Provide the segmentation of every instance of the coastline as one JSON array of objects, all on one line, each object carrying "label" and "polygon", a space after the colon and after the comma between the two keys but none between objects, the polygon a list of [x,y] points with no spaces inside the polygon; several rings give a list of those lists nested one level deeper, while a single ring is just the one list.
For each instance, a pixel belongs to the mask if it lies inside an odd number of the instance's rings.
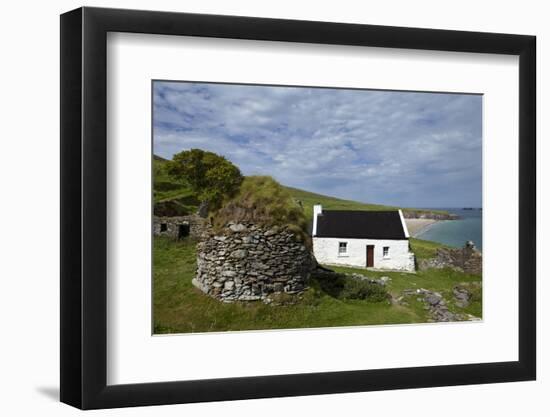
[{"label": "coastline", "polygon": [[421,219],[416,218],[412,219],[404,219],[408,229],[410,237],[416,237],[423,233],[429,229],[435,224],[440,222],[443,220],[429,219]]}]

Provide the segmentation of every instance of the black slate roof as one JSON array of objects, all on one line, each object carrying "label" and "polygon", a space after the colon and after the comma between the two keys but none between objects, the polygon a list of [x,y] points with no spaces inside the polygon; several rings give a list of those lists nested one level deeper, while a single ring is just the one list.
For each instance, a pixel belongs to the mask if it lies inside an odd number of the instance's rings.
[{"label": "black slate roof", "polygon": [[383,239],[406,239],[400,216],[398,211],[358,211],[336,210],[328,210],[317,216],[317,237],[352,238]]}]

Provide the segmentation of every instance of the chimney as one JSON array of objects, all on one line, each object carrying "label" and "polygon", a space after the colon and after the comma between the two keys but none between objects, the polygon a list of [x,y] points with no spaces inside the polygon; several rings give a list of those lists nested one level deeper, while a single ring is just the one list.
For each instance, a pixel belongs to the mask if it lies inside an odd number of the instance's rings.
[{"label": "chimney", "polygon": [[313,221],[312,236],[316,236],[317,232],[317,219],[318,215],[322,215],[322,205],[317,203],[313,207]]}]

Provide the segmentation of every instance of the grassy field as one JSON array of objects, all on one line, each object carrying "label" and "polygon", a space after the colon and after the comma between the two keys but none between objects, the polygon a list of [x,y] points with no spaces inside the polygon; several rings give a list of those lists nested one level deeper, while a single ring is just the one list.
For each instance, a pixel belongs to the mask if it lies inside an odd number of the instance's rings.
[{"label": "grassy field", "polygon": [[[191,240],[174,241],[164,238],[154,238],[154,333],[176,333],[295,328],[309,328],[339,326],[415,323],[427,322],[429,318],[423,304],[413,296],[408,298],[408,306],[393,304],[389,301],[373,302],[362,300],[344,300],[335,298],[322,291],[318,282],[314,281],[298,302],[292,305],[270,306],[259,302],[226,304],[206,296],[191,284],[195,269],[195,243]],[[481,317],[481,301],[474,302],[464,309],[454,306],[451,293],[453,286],[459,283],[481,281],[481,277],[447,270],[432,270],[411,274],[392,272],[375,272],[349,268],[332,268],[341,272],[358,272],[373,277],[387,276],[391,278],[387,286],[389,292],[397,298],[404,289],[423,288],[438,291],[446,298],[450,309]],[[435,252],[437,244],[414,239],[411,244],[421,257],[428,257]]]}]

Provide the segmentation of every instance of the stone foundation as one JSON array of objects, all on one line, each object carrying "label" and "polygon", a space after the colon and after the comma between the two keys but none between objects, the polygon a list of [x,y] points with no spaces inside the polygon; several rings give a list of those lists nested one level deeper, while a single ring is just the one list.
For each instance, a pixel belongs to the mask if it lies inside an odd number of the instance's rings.
[{"label": "stone foundation", "polygon": [[249,223],[228,224],[220,233],[207,232],[197,246],[197,271],[193,284],[207,294],[225,302],[262,300],[269,303],[269,295],[279,293],[298,294],[306,289],[310,273],[316,265],[313,255],[289,230],[272,227],[263,227]]},{"label": "stone foundation", "polygon": [[207,223],[205,219],[195,214],[192,215],[184,216],[162,217],[154,216],[153,221],[153,232],[154,236],[166,236],[175,239],[183,238],[189,236],[194,238],[198,238],[203,234],[207,227]]}]

